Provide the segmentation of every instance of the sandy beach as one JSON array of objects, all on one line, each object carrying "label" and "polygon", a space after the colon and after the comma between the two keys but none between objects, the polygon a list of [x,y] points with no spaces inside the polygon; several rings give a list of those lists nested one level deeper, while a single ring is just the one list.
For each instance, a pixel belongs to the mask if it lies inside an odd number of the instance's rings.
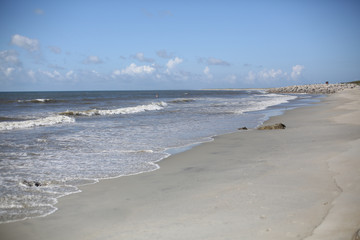
[{"label": "sandy beach", "polygon": [[61,198],[56,206],[59,210],[49,216],[0,225],[0,238],[4,240],[19,239],[35,240],[66,239],[70,240],[117,239],[209,239],[247,239],[251,240],[262,239],[302,239],[351,240],[360,226],[360,89],[356,88],[347,90],[325,97],[322,101],[311,106],[290,110],[279,116],[273,117],[264,124],[283,123],[287,126],[285,130],[260,130],[252,129],[215,137],[214,141],[202,144],[182,153],[174,155],[160,162],[160,170],[137,175],[102,181],[96,184],[81,187],[82,192]]}]

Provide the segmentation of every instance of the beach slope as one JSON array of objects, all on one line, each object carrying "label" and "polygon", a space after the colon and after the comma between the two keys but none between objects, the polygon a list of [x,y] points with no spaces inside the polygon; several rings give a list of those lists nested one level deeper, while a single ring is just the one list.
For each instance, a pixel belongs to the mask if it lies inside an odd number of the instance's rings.
[{"label": "beach slope", "polygon": [[350,240],[360,227],[360,96],[360,89],[350,89],[327,97],[321,102],[310,106],[287,111],[284,115],[272,118],[264,124],[282,123],[286,124],[286,129],[276,130],[251,130],[215,137],[214,141],[202,144],[188,151],[174,155],[160,162],[160,169],[153,172],[103,181],[97,184],[81,187],[82,192],[61,198],[56,206],[59,210],[49,216],[0,225],[0,238],[5,240],[16,239],[78,239],[206,239],[252,239],[303,239]]}]

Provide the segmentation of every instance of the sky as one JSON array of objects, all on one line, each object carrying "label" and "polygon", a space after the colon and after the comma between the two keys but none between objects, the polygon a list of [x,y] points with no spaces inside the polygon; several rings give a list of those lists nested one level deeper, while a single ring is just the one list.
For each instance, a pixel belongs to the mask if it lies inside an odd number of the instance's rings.
[{"label": "sky", "polygon": [[45,0],[0,0],[0,91],[115,90],[151,90],[174,89],[231,88],[258,88],[329,82],[333,83],[360,80],[360,0],[251,0],[192,1],[184,0],[179,1],[159,0],[145,1],[75,0],[49,1]]}]

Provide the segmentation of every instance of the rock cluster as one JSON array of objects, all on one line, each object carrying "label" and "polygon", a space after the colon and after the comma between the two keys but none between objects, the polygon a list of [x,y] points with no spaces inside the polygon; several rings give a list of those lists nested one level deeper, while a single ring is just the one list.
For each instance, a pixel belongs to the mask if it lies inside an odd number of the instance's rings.
[{"label": "rock cluster", "polygon": [[261,126],[256,129],[260,130],[267,130],[280,129],[284,129],[287,127],[282,123],[278,123],[271,125]]},{"label": "rock cluster", "polygon": [[28,187],[34,187],[32,186],[38,187],[43,186],[43,184],[37,181],[31,181],[23,180],[22,183],[23,184]]},{"label": "rock cluster", "polygon": [[338,92],[346,89],[350,89],[359,87],[358,85],[354,84],[313,84],[311,85],[300,85],[284,87],[268,89],[267,92],[272,93],[298,93],[317,94],[330,94]]}]

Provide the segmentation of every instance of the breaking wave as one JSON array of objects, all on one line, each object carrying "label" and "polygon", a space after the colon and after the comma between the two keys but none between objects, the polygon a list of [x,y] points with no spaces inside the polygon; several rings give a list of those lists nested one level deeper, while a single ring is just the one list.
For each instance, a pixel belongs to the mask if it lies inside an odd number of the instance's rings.
[{"label": "breaking wave", "polygon": [[102,110],[94,109],[82,111],[70,111],[70,110],[63,112],[59,113],[60,115],[71,116],[88,116],[103,115],[107,115],[128,114],[132,114],[147,111],[161,110],[168,105],[164,102],[160,102],[158,103],[153,103],[146,105],[140,105],[133,107],[128,107],[109,110]]},{"label": "breaking wave", "polygon": [[0,131],[12,130],[17,129],[23,129],[42,126],[48,126],[65,123],[72,123],[76,120],[71,116],[87,116],[104,115],[127,114],[132,114],[147,111],[161,110],[168,105],[164,102],[160,102],[158,103],[153,103],[146,105],[141,105],[133,107],[128,107],[116,109],[108,110],[102,110],[94,109],[83,111],[70,111],[62,112],[56,115],[35,119],[27,119],[25,120],[12,118],[2,117],[0,123]]},{"label": "breaking wave", "polygon": [[32,120],[14,121],[12,121],[0,122],[0,131],[18,129],[22,129],[35,127],[42,126],[49,126],[57,124],[66,123],[71,123],[75,122],[75,119],[67,116],[55,115],[51,116]]},{"label": "breaking wave", "polygon": [[[267,109],[269,107],[281,104],[286,103],[297,98],[297,96],[284,95],[272,94],[267,94],[265,99],[263,100],[249,101],[246,106],[239,110],[234,111],[237,114],[241,114],[247,112],[258,111]],[[270,99],[267,97],[271,97]]]},{"label": "breaking wave", "polygon": [[17,102],[22,103],[53,103],[58,102],[58,100],[50,99],[33,99],[29,100],[17,100]]}]

